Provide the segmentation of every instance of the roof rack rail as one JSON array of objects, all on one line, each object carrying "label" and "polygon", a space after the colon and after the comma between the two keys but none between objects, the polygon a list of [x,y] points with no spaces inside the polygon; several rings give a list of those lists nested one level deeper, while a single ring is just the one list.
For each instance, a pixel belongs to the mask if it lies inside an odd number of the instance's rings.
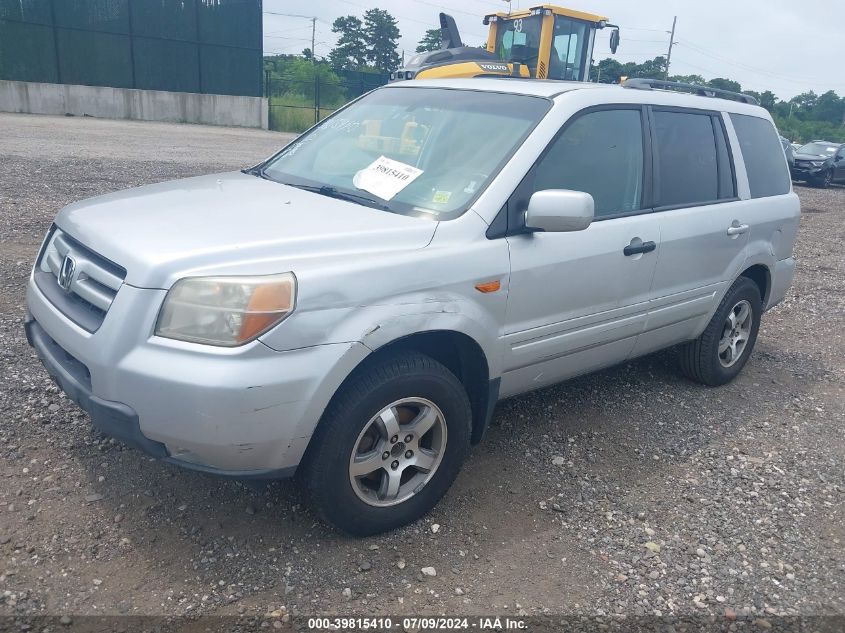
[{"label": "roof rack rail", "polygon": [[644,78],[632,78],[624,81],[621,85],[627,88],[645,90],[662,89],[691,92],[700,96],[725,98],[753,105],[759,105],[757,99],[750,95],[716,88],[708,86],[656,79]]}]

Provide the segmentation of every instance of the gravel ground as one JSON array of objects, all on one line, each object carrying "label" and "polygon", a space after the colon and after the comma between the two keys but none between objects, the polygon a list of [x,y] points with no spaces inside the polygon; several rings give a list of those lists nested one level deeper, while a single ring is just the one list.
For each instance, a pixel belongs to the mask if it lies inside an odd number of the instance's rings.
[{"label": "gravel ground", "polygon": [[845,187],[825,191],[795,186],[803,202],[796,282],[785,303],[766,315],[752,360],[735,383],[715,390],[680,379],[669,351],[499,404],[490,435],[474,450],[455,486],[428,518],[393,533],[361,541],[341,536],[319,523],[287,482],[262,490],[181,470],[149,459],[93,432],[86,416],[57,390],[26,344],[22,330],[25,282],[37,247],[58,208],[73,200],[130,186],[246,166],[271,153],[286,137],[259,131],[0,114],[0,489],[0,615],[158,614],[175,616],[199,614],[502,614],[715,616],[748,619],[765,629],[783,615],[845,614],[845,396],[845,257]]}]

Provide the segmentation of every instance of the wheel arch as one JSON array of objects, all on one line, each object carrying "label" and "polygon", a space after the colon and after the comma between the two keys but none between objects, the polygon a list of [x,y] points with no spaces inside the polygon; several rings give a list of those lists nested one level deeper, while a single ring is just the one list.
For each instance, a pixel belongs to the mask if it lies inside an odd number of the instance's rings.
[{"label": "wheel arch", "polygon": [[428,356],[444,365],[455,375],[465,388],[472,408],[472,429],[471,440],[474,445],[481,440],[489,424],[499,391],[499,377],[491,379],[489,362],[481,344],[467,334],[456,330],[436,329],[404,335],[383,344],[366,356],[347,376],[338,388],[338,393],[361,372],[391,355],[408,351],[414,351]]},{"label": "wheel arch", "polygon": [[768,267],[763,264],[755,264],[748,267],[740,273],[739,277],[745,277],[754,282],[760,292],[761,301],[764,308],[768,303],[771,287],[771,273]]}]

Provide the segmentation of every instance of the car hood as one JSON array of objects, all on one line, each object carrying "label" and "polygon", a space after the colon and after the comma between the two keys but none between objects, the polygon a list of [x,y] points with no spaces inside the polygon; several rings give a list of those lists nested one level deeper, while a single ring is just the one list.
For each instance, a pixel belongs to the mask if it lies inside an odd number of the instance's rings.
[{"label": "car hood", "polygon": [[796,160],[810,160],[815,161],[826,160],[832,156],[831,154],[825,155],[817,155],[801,153],[794,153]]},{"label": "car hood", "polygon": [[418,249],[426,246],[433,236],[437,222],[424,218],[408,217],[305,191],[239,172],[232,172],[173,181],[126,190],[74,203],[61,210],[56,219],[57,226],[79,242],[127,270],[125,283],[144,288],[168,288],[182,276],[224,274],[267,274],[286,271],[297,261],[322,255],[341,256],[378,251]]}]

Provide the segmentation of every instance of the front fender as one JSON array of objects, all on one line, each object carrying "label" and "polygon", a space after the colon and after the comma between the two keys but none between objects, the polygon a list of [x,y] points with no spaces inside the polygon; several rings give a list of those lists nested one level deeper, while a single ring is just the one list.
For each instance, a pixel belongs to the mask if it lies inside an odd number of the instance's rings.
[{"label": "front fender", "polygon": [[[500,341],[506,314],[510,276],[508,246],[506,240],[488,240],[484,235],[485,224],[475,213],[467,213],[464,217],[442,224],[431,244],[423,249],[406,252],[364,255],[356,258],[322,258],[296,272],[299,283],[296,309],[285,321],[259,339],[276,351],[330,343],[361,343],[374,350],[400,338],[424,331],[442,330],[459,332],[476,341],[486,355],[491,379],[501,374],[502,356]],[[483,292],[476,288],[480,283],[499,282],[498,290]]]},{"label": "front fender", "polygon": [[333,333],[334,337],[350,341],[350,350],[329,373],[320,390],[320,396],[311,403],[293,442],[288,449],[298,456],[304,454],[314,428],[313,420],[319,420],[333,395],[347,377],[354,372],[369,355],[392,342],[423,332],[442,331],[458,332],[474,340],[482,350],[487,360],[490,380],[501,376],[502,353],[500,340],[497,335],[500,327],[492,316],[470,301],[445,297],[441,300],[432,300],[381,305],[361,306],[349,310],[335,327]]},{"label": "front fender", "polygon": [[375,351],[397,340],[423,332],[445,331],[463,334],[475,341],[483,351],[488,363],[489,375],[491,379],[500,377],[502,369],[502,351],[501,340],[498,336],[499,324],[493,322],[489,315],[481,314],[472,304],[453,302],[451,303],[431,303],[415,306],[391,306],[392,309],[383,311],[361,335],[357,340],[371,350]]},{"label": "front fender", "polygon": [[[399,339],[422,332],[439,331],[453,331],[466,335],[478,344],[487,358],[490,377],[494,378],[500,375],[502,362],[501,339],[502,316],[506,303],[506,293],[502,292],[479,296],[479,301],[473,301],[466,297],[442,291],[437,293],[421,293],[397,298],[396,302],[381,304],[368,304],[342,309],[314,312],[309,315],[309,330],[322,331],[325,339],[334,343],[341,342],[360,343],[372,352]],[[274,338],[261,339],[267,345],[275,349]],[[305,332],[299,332],[305,338],[312,338]],[[279,340],[282,345],[289,345],[289,341]]]}]

